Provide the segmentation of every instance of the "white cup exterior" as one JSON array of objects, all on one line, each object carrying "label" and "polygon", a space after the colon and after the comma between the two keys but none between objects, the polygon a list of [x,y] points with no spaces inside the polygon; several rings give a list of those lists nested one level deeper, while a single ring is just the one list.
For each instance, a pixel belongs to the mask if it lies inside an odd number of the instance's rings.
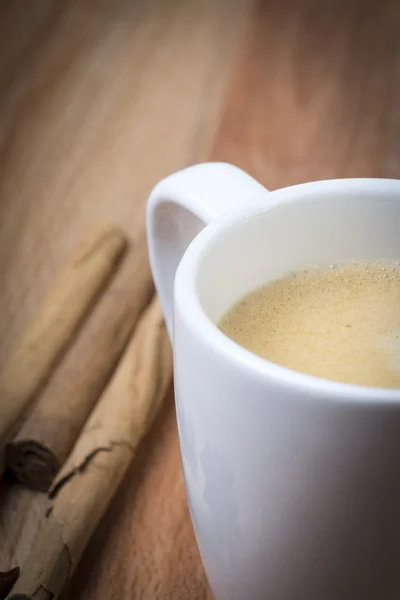
[{"label": "white cup exterior", "polygon": [[272,364],[244,350],[222,334],[215,325],[232,302],[264,282],[299,267],[346,259],[400,259],[400,181],[371,179],[333,180],[300,185],[271,192],[234,166],[216,163],[194,166],[164,180],[152,191],[148,206],[148,236],[151,267],[173,342],[175,391],[182,460],[190,508],[201,556],[216,600],[371,600],[400,598],[400,391],[345,385],[303,375]]}]

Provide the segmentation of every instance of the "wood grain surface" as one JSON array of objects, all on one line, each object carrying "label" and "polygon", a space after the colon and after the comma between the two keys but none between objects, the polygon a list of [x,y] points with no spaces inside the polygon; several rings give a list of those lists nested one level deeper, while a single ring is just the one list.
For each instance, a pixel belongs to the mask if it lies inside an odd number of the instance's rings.
[{"label": "wood grain surface", "polygon": [[[395,0],[286,0],[260,0],[256,6],[249,0],[148,0],[68,0],[62,3],[49,0],[9,0],[0,7],[0,359],[5,357],[68,251],[98,215],[126,227],[145,263],[143,214],[147,193],[159,178],[189,163],[205,159],[227,160],[244,168],[272,189],[305,180],[346,176],[400,177],[400,7]],[[67,597],[79,600],[184,599],[201,600],[208,598],[206,581],[197,552],[185,498],[172,394],[88,548]],[[8,533],[0,545],[0,569],[26,557],[41,513],[41,497],[8,487],[3,483],[0,489],[0,531]]]},{"label": "wood grain surface", "polygon": [[381,177],[398,178],[400,174],[400,113],[399,109],[400,87],[400,5],[394,0],[351,0],[285,0],[265,0],[260,2],[258,12],[254,15],[252,27],[234,75],[234,79],[228,94],[213,148],[212,157],[239,165],[271,189],[312,180],[340,177]]}]

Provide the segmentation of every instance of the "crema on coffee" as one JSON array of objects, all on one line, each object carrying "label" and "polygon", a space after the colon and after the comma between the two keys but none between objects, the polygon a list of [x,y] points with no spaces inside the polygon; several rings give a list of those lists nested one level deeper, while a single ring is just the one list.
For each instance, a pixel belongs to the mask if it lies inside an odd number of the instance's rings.
[{"label": "crema on coffee", "polygon": [[219,327],[230,338],[248,350],[268,360],[296,371],[338,382],[388,388],[400,388],[400,263],[384,262],[360,262],[335,265],[301,271],[268,283],[263,287],[249,294],[235,304],[221,320]]}]

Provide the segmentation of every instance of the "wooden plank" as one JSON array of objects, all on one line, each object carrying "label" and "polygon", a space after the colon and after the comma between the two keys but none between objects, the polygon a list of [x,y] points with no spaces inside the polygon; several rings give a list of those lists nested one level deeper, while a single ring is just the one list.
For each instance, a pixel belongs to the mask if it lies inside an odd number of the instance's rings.
[{"label": "wooden plank", "polygon": [[[218,114],[222,88],[228,76],[233,46],[242,25],[241,13],[247,2],[240,0],[226,25],[227,0],[208,0],[197,2],[151,0],[147,2],[119,0],[71,1],[50,6],[45,19],[39,20],[39,32],[35,38],[26,21],[24,29],[13,8],[8,27],[21,37],[26,33],[31,39],[31,50],[25,55],[18,50],[18,61],[6,65],[5,88],[0,99],[0,254],[1,292],[0,301],[0,361],[4,359],[12,342],[21,332],[54,274],[87,228],[97,220],[111,220],[127,228],[134,242],[144,249],[144,207],[150,189],[162,177],[194,160],[199,160],[208,146],[210,127]],[[26,3],[16,0],[22,14]],[[41,11],[41,0],[32,0]]]},{"label": "wooden plank", "polygon": [[319,0],[264,0],[254,21],[248,44],[236,72],[214,147],[213,157],[240,165],[271,189],[311,180],[338,177],[400,177],[400,113],[398,108],[400,92],[400,5],[394,0],[373,1]]}]

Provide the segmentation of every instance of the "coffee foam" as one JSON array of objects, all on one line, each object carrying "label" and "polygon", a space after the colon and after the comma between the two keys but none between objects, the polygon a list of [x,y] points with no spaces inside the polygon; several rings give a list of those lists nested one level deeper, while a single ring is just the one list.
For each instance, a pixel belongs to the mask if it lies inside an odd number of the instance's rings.
[{"label": "coffee foam", "polygon": [[232,339],[254,353],[270,361],[304,373],[345,383],[392,388],[400,388],[400,269],[397,263],[376,262],[372,263],[350,263],[299,272],[269,283],[262,288],[251,293],[233,306],[220,322],[220,329]]}]

